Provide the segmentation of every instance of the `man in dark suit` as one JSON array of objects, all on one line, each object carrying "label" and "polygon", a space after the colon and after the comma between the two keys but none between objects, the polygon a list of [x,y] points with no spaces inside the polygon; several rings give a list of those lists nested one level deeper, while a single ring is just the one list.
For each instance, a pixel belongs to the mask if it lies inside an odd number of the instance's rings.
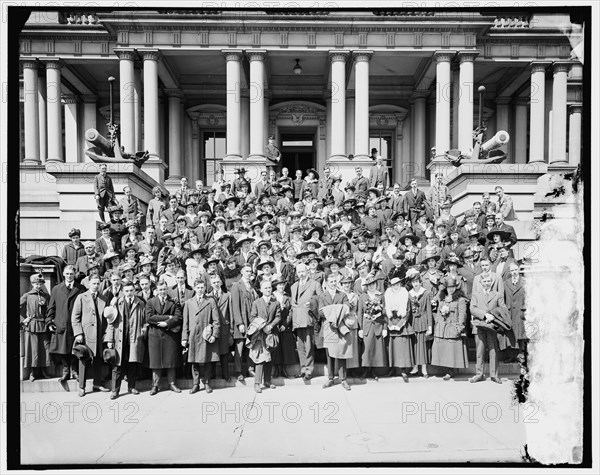
[{"label": "man in dark suit", "polygon": [[279,168],[281,157],[281,153],[279,149],[275,144],[275,137],[271,135],[268,138],[268,143],[265,149],[266,165],[268,170],[277,172]]},{"label": "man in dark suit", "polygon": [[99,165],[100,173],[95,176],[94,185],[95,198],[100,219],[103,223],[105,219],[104,211],[109,205],[113,204],[117,205],[115,198],[114,186],[112,180],[107,173],[107,165],[103,163]]},{"label": "man in dark suit", "polygon": [[[242,369],[246,334],[250,319],[250,315],[252,307],[252,303],[258,298],[258,294],[254,288],[251,281],[253,272],[250,264],[246,263],[241,270],[241,278],[231,286],[231,306],[234,323],[234,363],[238,381],[244,381],[244,377]],[[253,376],[254,372],[249,369],[249,374]]]},{"label": "man in dark suit", "polygon": [[363,172],[362,167],[358,166],[355,168],[356,176],[352,179],[351,184],[355,189],[355,196],[357,199],[361,198],[366,200],[367,194],[367,190],[370,186],[369,185],[369,181],[364,175],[363,177]]},{"label": "man in dark suit", "polygon": [[131,220],[138,221],[136,222],[141,223],[142,216],[143,216],[141,204],[138,198],[132,195],[132,191],[130,186],[125,186],[123,190],[125,196],[118,202],[123,211],[123,216],[126,221]]},{"label": "man in dark suit", "polygon": [[139,248],[139,252],[145,255],[151,255],[156,263],[157,262],[160,251],[163,245],[158,239],[156,234],[156,230],[153,225],[146,227],[145,239],[138,243]]},{"label": "man in dark suit", "polygon": [[498,335],[498,325],[494,322],[499,321],[510,326],[510,317],[502,294],[491,290],[492,279],[488,274],[481,279],[482,290],[473,292],[470,304],[471,320],[476,342],[476,375],[468,380],[473,383],[485,380],[484,371],[484,360],[486,351],[489,351],[489,368],[491,380],[496,383],[501,384],[502,382],[498,375],[499,362],[498,357],[499,348]]},{"label": "man in dark suit", "polygon": [[255,363],[255,378],[254,388],[257,393],[261,393],[262,389],[260,385],[261,381],[266,389],[275,389],[275,385],[272,384],[271,379],[272,359],[271,352],[275,349],[267,345],[266,339],[271,335],[277,335],[278,331],[278,327],[281,320],[281,308],[279,302],[272,294],[272,286],[270,281],[265,280],[261,282],[260,289],[262,296],[257,298],[252,304],[250,316],[250,328],[254,326],[253,322],[258,319],[262,319],[266,323],[264,327],[258,329],[253,335],[251,330],[248,331],[251,344],[249,353],[250,357]]},{"label": "man in dark suit", "polygon": [[498,198],[498,212],[502,214],[504,218],[509,221],[517,220],[515,212],[512,198],[510,196],[506,195],[502,187],[503,186],[496,186],[495,191]]},{"label": "man in dark suit", "polygon": [[314,327],[316,311],[316,297],[322,292],[321,288],[317,282],[309,278],[308,273],[308,267],[301,263],[296,266],[296,272],[298,279],[291,287],[291,305],[293,330],[297,337],[296,343],[301,369],[300,373],[297,377],[303,377],[307,380],[311,379],[314,368]]},{"label": "man in dark suit", "polygon": [[78,374],[77,359],[72,354],[72,349],[74,340],[74,336],[71,321],[71,316],[76,297],[87,290],[75,282],[75,270],[73,265],[67,265],[63,270],[64,281],[53,287],[46,317],[46,324],[52,330],[52,334],[49,348],[49,352],[61,360],[62,368],[62,375],[59,382],[65,383],[70,377],[77,380]]},{"label": "man in dark suit", "polygon": [[383,164],[383,159],[379,154],[376,158],[376,163],[370,168],[369,187],[376,187],[380,184],[383,184],[384,193],[388,186],[388,171],[387,167]]},{"label": "man in dark suit", "polygon": [[411,189],[404,194],[404,210],[410,220],[413,227],[416,225],[419,215],[422,210],[422,206],[426,201],[426,196],[423,191],[418,189],[418,184],[417,180],[413,178],[410,182]]},{"label": "man in dark suit", "polygon": [[102,386],[104,363],[102,356],[102,341],[107,321],[103,317],[104,307],[109,304],[104,297],[99,293],[100,279],[96,274],[89,277],[89,290],[77,295],[71,316],[71,322],[76,345],[85,344],[89,348],[91,361],[79,360],[79,396],[83,397],[86,393],[85,387],[86,383],[86,374],[91,367],[93,378],[93,391],[109,392],[111,390]]},{"label": "man in dark suit", "polygon": [[175,232],[175,226],[176,222],[179,217],[184,215],[183,211],[179,208],[178,203],[177,197],[171,196],[169,199],[169,207],[161,212],[161,218],[166,216],[167,220],[166,227],[169,233]]},{"label": "man in dark suit", "polygon": [[186,273],[182,270],[178,270],[176,276],[177,285],[173,286],[168,290],[168,294],[172,299],[178,303],[182,309],[185,303],[185,302],[194,296],[194,292],[187,284]]},{"label": "man in dark suit", "polygon": [[146,320],[150,325],[148,337],[149,366],[152,370],[152,388],[149,395],[154,395],[158,393],[162,369],[166,369],[170,388],[173,392],[180,393],[181,391],[176,385],[176,368],[180,366],[181,342],[182,308],[167,293],[167,284],[163,280],[157,284],[158,295],[150,299],[146,304]]},{"label": "man in dark suit", "polygon": [[[319,314],[321,331],[323,326],[330,325],[323,314],[323,308],[328,306],[337,304],[341,305],[345,304],[348,305],[348,298],[346,293],[342,292],[337,289],[339,282],[339,277],[330,273],[327,277],[326,289],[317,296],[317,306]],[[334,376],[337,371],[342,385],[346,390],[350,390],[350,387],[346,380],[346,360],[332,357],[325,341],[327,358],[328,380],[323,386],[324,390],[334,385]]]}]

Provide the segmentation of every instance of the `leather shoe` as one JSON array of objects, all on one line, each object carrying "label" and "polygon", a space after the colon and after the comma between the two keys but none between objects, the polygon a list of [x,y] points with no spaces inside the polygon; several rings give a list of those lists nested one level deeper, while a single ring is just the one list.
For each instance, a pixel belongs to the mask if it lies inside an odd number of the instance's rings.
[{"label": "leather shoe", "polygon": [[35,374],[34,376],[33,370],[30,374],[29,379],[30,382],[34,382],[36,379]]},{"label": "leather shoe", "polygon": [[189,394],[194,394],[198,392],[199,392],[199,385],[193,385],[190,391],[189,390]]},{"label": "leather shoe", "polygon": [[113,400],[118,398],[119,394],[118,392],[112,392],[110,396],[110,399]]},{"label": "leather shoe", "polygon": [[500,378],[494,377],[490,377],[491,381],[498,384],[502,384],[502,382]]},{"label": "leather shoe", "polygon": [[422,374],[422,377],[426,379],[427,379],[431,376],[427,373],[423,373],[425,374]]},{"label": "leather shoe", "polygon": [[255,371],[251,369],[248,369],[248,373],[249,377],[255,377]]},{"label": "leather shoe", "polygon": [[81,397],[85,396],[86,392],[85,389],[80,388],[78,392],[79,397]]},{"label": "leather shoe", "polygon": [[245,379],[243,375],[241,374],[240,373],[237,377],[237,380],[241,382],[243,382]]},{"label": "leather shoe", "polygon": [[256,393],[262,393],[262,390],[259,384],[254,384],[254,388]]},{"label": "leather shoe", "polygon": [[472,383],[480,382],[485,380],[485,377],[482,375],[475,375],[469,379],[469,382]]},{"label": "leather shoe", "polygon": [[406,373],[402,373],[401,376],[404,382],[407,383],[409,382],[409,378],[407,374]]},{"label": "leather shoe", "polygon": [[446,374],[443,378],[444,381],[447,381],[451,380],[453,376],[449,374]]},{"label": "leather shoe", "polygon": [[171,391],[178,393],[179,393],[183,392],[173,383],[172,382],[169,386]]},{"label": "leather shoe", "polygon": [[329,379],[325,384],[323,384],[322,388],[325,389],[333,386],[334,385],[334,381],[333,379]]},{"label": "leather shoe", "polygon": [[103,386],[95,385],[93,387],[93,391],[107,392],[111,392],[109,391],[111,390]]},{"label": "leather shoe", "polygon": [[307,382],[308,381],[312,378],[312,375],[307,373],[305,375],[304,373],[304,378]]},{"label": "leather shoe", "polygon": [[207,383],[205,385],[205,389],[206,393],[210,394],[211,392],[212,394],[213,390],[211,386]]},{"label": "leather shoe", "polygon": [[138,395],[140,394],[138,390],[135,388],[129,388],[128,391],[129,393],[134,395]]},{"label": "leather shoe", "polygon": [[270,383],[265,383],[265,389],[276,389],[276,386],[274,384]]},{"label": "leather shoe", "polygon": [[341,384],[342,384],[342,386],[345,390],[350,391],[351,389],[350,385],[348,384],[346,380],[343,380]]},{"label": "leather shoe", "polygon": [[71,379],[78,380],[78,372],[74,371],[72,371],[71,374]]},{"label": "leather shoe", "polygon": [[156,395],[159,391],[158,387],[156,386],[152,386],[151,390],[149,394],[151,396]]},{"label": "leather shoe", "polygon": [[69,378],[69,373],[67,372],[68,373],[63,373],[59,381],[62,382],[66,382]]}]

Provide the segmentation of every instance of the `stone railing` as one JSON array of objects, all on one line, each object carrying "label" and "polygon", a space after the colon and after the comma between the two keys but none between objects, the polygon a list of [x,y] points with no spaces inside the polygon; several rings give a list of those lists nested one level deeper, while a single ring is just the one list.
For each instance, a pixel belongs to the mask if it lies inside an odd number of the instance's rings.
[{"label": "stone railing", "polygon": [[494,21],[493,28],[505,29],[508,28],[530,28],[530,15],[523,15],[521,16],[498,16]]},{"label": "stone railing", "polygon": [[72,25],[95,25],[99,24],[99,19],[98,15],[94,13],[84,12],[68,12],[64,13],[61,13],[60,20],[59,20],[61,24]]}]

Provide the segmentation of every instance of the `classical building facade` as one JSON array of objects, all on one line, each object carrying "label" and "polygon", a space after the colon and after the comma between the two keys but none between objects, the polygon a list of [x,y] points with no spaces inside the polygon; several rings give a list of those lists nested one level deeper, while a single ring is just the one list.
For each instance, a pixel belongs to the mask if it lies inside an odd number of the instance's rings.
[{"label": "classical building facade", "polygon": [[[106,137],[109,112],[109,77],[116,77],[114,116],[120,127],[122,144],[126,152],[146,150],[154,155],[140,170],[131,165],[108,168],[116,180],[118,194],[126,183],[146,203],[156,182],[173,191],[182,176],[210,185],[221,168],[230,180],[234,169],[243,164],[253,179],[264,165],[264,149],[268,135],[274,135],[291,175],[298,169],[331,167],[349,181],[356,165],[370,167],[372,147],[388,161],[391,180],[405,186],[414,175],[425,188],[436,170],[443,172],[455,195],[454,214],[461,214],[482,191],[491,191],[498,182],[513,196],[519,220],[525,223],[535,218],[537,182],[545,174],[574,168],[581,160],[582,63],[574,48],[582,40],[566,15],[546,13],[453,11],[243,11],[111,11],[33,12],[20,34],[21,84],[21,226],[22,254],[53,254],[76,223],[86,238],[95,237],[92,181],[98,167],[85,155],[85,131],[93,127]],[[493,167],[451,167],[442,155],[447,149],[471,149],[479,102],[477,89],[485,85],[482,121],[488,128],[487,139],[500,129],[510,133],[506,161]]]}]

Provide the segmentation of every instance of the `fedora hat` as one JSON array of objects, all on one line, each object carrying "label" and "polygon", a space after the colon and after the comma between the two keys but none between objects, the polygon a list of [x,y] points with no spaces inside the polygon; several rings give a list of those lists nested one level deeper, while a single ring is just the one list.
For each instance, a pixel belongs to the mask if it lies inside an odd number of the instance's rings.
[{"label": "fedora hat", "polygon": [[309,169],[307,169],[307,175],[311,172],[312,172],[317,180],[319,179],[319,175],[315,168],[311,168]]},{"label": "fedora hat", "polygon": [[103,358],[104,362],[110,365],[114,365],[116,364],[117,354],[116,350],[113,348],[107,348],[103,350]]},{"label": "fedora hat", "polygon": [[72,349],[72,355],[74,355],[80,360],[86,362],[92,359],[93,355],[92,350],[85,344],[81,343],[79,344],[75,344]]},{"label": "fedora hat", "polygon": [[253,319],[250,323],[248,327],[247,334],[247,336],[251,336],[265,327],[267,323],[266,320],[260,317],[258,317]]},{"label": "fedora hat", "polygon": [[107,306],[104,308],[103,315],[105,319],[106,317],[106,319],[109,324],[115,321],[117,317],[118,313],[118,311],[116,307],[112,306]]}]

